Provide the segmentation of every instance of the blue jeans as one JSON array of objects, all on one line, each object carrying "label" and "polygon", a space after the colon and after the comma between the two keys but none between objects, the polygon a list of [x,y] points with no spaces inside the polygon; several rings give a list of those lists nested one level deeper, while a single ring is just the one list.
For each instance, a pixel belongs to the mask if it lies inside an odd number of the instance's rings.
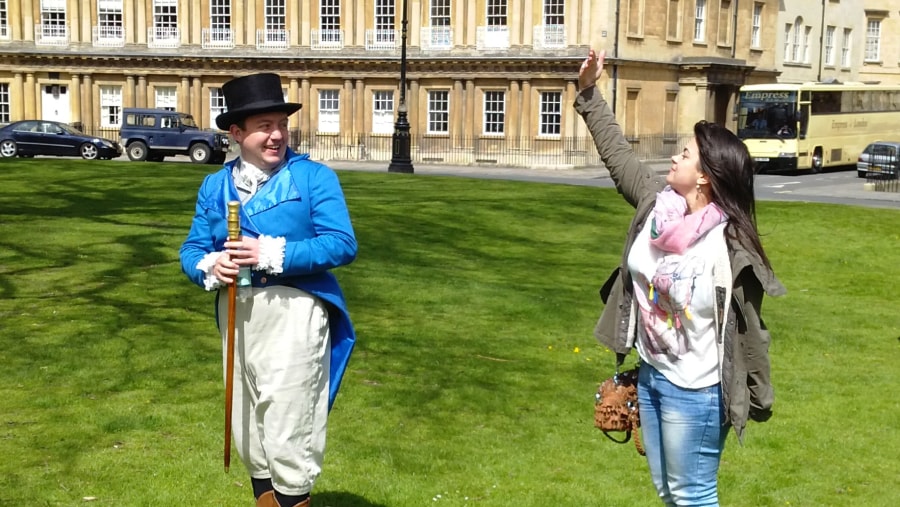
[{"label": "blue jeans", "polygon": [[700,389],[685,389],[671,383],[657,370],[647,363],[641,363],[639,374],[638,391],[642,436],[652,480],[662,501],[668,506],[718,506],[717,473],[728,429],[725,425],[724,411],[720,384]]}]

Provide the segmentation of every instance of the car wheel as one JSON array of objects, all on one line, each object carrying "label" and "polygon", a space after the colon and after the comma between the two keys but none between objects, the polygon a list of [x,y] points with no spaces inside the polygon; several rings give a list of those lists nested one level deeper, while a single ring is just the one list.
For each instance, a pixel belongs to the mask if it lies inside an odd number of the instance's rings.
[{"label": "car wheel", "polygon": [[0,144],[0,156],[5,158],[14,157],[17,153],[17,146],[14,140],[3,140]]},{"label": "car wheel", "polygon": [[83,159],[88,160],[92,160],[97,159],[99,155],[99,151],[97,147],[91,143],[83,143],[80,148],[80,154]]},{"label": "car wheel", "polygon": [[140,141],[136,141],[127,146],[127,154],[130,160],[135,161],[143,161],[147,159],[148,155],[148,150],[147,146],[144,142]]},{"label": "car wheel", "polygon": [[858,170],[857,172],[859,178],[866,178],[867,176],[867,171]]},{"label": "car wheel", "polygon": [[193,163],[204,164],[208,162],[211,156],[211,150],[206,144],[197,143],[192,145],[190,149],[190,157]]},{"label": "car wheel", "polygon": [[816,148],[813,155],[812,159],[811,168],[813,173],[817,174],[821,172],[823,165],[822,148]]}]

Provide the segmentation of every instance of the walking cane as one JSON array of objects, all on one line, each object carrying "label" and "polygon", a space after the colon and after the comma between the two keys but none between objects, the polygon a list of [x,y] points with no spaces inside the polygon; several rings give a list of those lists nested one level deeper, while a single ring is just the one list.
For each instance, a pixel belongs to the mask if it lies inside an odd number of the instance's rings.
[{"label": "walking cane", "polygon": [[[226,351],[225,382],[225,429],[224,452],[224,463],[225,473],[229,472],[230,465],[233,387],[234,353],[235,332],[236,320],[235,313],[237,290],[237,280],[235,279],[228,287],[228,303]],[[239,219],[240,201],[228,201],[228,209],[227,224],[229,241],[235,241],[241,239],[240,217]]]}]

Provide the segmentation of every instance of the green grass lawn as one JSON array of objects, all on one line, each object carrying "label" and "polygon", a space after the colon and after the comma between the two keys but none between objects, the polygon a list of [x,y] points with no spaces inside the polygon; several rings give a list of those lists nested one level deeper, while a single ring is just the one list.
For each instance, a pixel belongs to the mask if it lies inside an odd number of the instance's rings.
[{"label": "green grass lawn", "polygon": [[[631,445],[615,445],[593,427],[593,396],[599,381],[613,371],[614,357],[591,336],[601,305],[596,291],[618,260],[632,211],[612,189],[398,174],[340,172],[361,249],[356,263],[338,270],[360,338],[330,420],[325,468],[314,492],[314,507],[514,506],[519,507],[657,506],[645,462]],[[223,399],[220,344],[213,319],[213,296],[190,284],[180,271],[177,251],[188,230],[198,185],[211,166],[37,159],[0,162],[0,506],[253,506],[250,483],[236,455],[229,475],[222,467]],[[757,209],[764,245],[789,295],[765,301],[763,314],[774,338],[771,353],[776,394],[775,416],[766,424],[750,424],[743,447],[730,437],[719,476],[722,506],[894,506],[900,504],[900,311],[900,211],[831,205],[760,202]]]}]

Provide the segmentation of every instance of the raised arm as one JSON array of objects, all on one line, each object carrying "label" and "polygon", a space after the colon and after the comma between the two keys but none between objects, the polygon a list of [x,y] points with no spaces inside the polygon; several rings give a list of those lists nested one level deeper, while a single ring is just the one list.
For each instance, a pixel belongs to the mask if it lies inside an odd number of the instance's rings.
[{"label": "raised arm", "polygon": [[596,53],[592,48],[579,69],[579,86],[580,92],[575,101],[574,107],[584,120],[594,142],[601,159],[608,170],[619,191],[632,206],[636,206],[641,197],[648,191],[656,192],[664,185],[652,170],[640,161],[627,141],[612,111],[595,84],[603,72],[605,52]]}]

